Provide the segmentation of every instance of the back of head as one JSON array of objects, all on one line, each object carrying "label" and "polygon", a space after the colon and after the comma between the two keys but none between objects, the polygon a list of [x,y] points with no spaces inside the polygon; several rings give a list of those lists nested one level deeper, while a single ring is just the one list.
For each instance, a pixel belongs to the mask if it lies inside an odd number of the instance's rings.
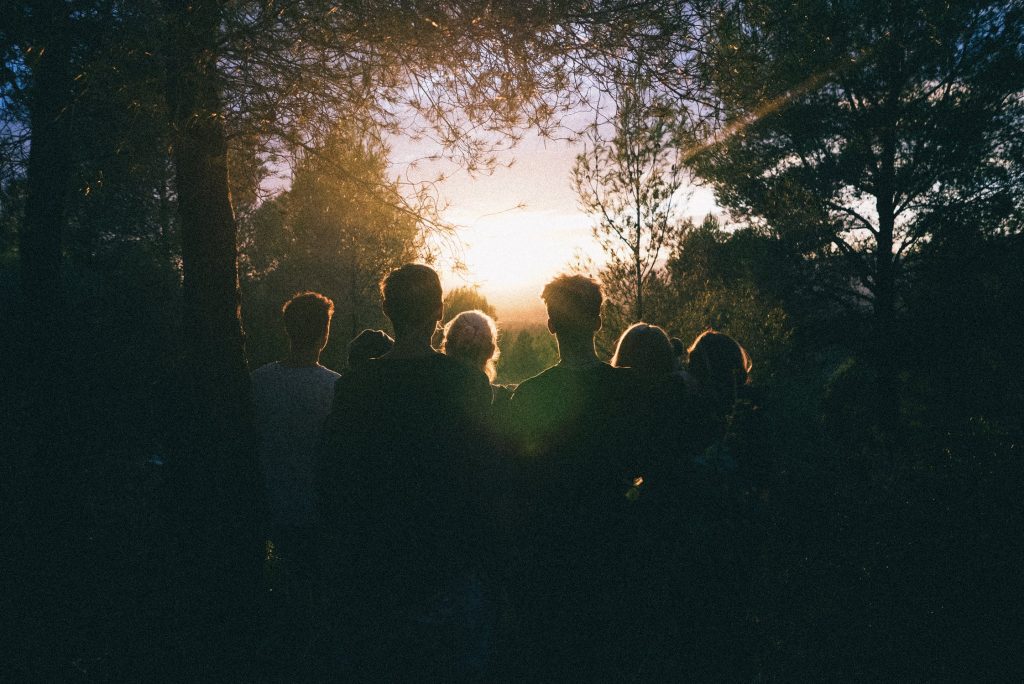
[{"label": "back of head", "polygon": [[478,309],[459,313],[445,326],[442,350],[446,355],[459,360],[471,367],[482,370],[492,382],[496,376],[495,362],[499,354],[497,346],[497,328],[493,318]]},{"label": "back of head", "polygon": [[332,300],[317,292],[305,291],[296,294],[283,304],[281,311],[286,331],[293,349],[308,349],[314,347],[327,334],[334,307]]},{"label": "back of head", "polygon": [[673,353],[678,357],[683,357],[687,353],[685,344],[680,338],[676,337],[671,337],[671,344],[673,349]]},{"label": "back of head", "polygon": [[628,367],[636,369],[639,373],[645,376],[667,375],[675,369],[675,356],[672,344],[666,332],[660,327],[640,322],[630,326],[621,336],[611,363],[616,367]]},{"label": "back of head", "polygon": [[420,264],[405,264],[387,275],[381,283],[381,290],[384,312],[391,321],[398,336],[410,330],[438,321],[443,310],[441,285],[437,273],[430,267]]},{"label": "back of head", "polygon": [[580,335],[591,335],[600,328],[600,318],[603,295],[600,284],[594,280],[582,275],[559,275],[546,285],[541,295],[547,307],[548,315],[553,331],[559,334]]},{"label": "back of head", "polygon": [[689,370],[709,391],[723,399],[727,396],[734,397],[737,388],[747,384],[752,366],[751,360],[746,351],[738,342],[728,335],[709,329],[700,334],[689,347]]},{"label": "back of head", "polygon": [[367,329],[362,331],[354,338],[350,342],[348,346],[348,368],[357,368],[366,364],[369,360],[380,357],[390,351],[393,346],[393,339],[382,330]]},{"label": "back of head", "polygon": [[678,372],[683,370],[686,366],[687,351],[685,343],[679,337],[671,337],[671,343],[675,357],[674,362],[674,370]]}]

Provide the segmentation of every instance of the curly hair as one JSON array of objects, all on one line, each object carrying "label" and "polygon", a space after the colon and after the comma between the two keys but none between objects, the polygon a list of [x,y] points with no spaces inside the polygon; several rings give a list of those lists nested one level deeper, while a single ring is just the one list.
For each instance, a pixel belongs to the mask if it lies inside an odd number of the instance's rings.
[{"label": "curly hair", "polygon": [[595,322],[599,320],[604,297],[600,283],[584,275],[559,275],[545,286],[541,296],[546,305],[549,318],[564,332],[590,333],[594,330]]},{"label": "curly hair", "polygon": [[497,327],[495,321],[487,314],[477,309],[458,314],[444,326],[444,337],[440,349],[446,354],[484,372],[493,383],[496,376],[496,361],[500,354],[497,344]]}]

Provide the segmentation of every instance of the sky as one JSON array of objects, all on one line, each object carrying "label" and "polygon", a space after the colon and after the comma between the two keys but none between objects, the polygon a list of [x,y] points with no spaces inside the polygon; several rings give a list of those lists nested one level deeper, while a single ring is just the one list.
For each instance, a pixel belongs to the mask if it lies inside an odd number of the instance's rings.
[{"label": "sky", "polygon": [[[462,272],[454,272],[445,258],[440,265],[445,289],[465,285],[475,285],[496,308],[500,324],[540,322],[544,319],[544,308],[539,296],[544,284],[552,277],[587,259],[600,264],[602,254],[591,232],[592,218],[580,210],[570,180],[571,169],[581,146],[566,141],[548,140],[529,134],[512,150],[499,157],[499,161],[512,166],[499,166],[492,174],[474,177],[460,170],[437,186],[441,197],[449,205],[442,216],[457,227],[455,251],[466,267]],[[697,188],[684,209],[684,214],[699,218],[716,209],[713,196],[709,191]],[[414,150],[393,147],[393,158],[399,165],[415,157]]]}]

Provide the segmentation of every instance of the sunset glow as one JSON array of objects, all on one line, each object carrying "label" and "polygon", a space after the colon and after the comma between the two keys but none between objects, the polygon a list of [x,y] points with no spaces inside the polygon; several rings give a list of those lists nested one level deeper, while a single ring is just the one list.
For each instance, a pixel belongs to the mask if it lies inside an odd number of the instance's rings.
[{"label": "sunset glow", "polygon": [[[528,137],[501,159],[502,164],[492,174],[473,177],[463,173],[456,174],[439,185],[444,199],[451,203],[444,218],[457,227],[455,242],[441,246],[442,270],[446,288],[475,285],[496,308],[502,323],[540,322],[545,313],[539,295],[544,285],[552,276],[583,264],[601,265],[604,257],[592,234],[593,218],[581,211],[570,183],[570,173],[580,146],[563,141],[546,141],[536,137]],[[697,187],[682,213],[697,220],[710,211],[717,211],[712,192]],[[457,271],[450,267],[456,257],[465,268]]]}]

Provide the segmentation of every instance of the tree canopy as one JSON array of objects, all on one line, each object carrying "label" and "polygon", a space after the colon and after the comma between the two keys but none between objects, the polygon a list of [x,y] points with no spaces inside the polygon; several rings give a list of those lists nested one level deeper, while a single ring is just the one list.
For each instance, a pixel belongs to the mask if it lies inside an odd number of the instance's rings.
[{"label": "tree canopy", "polygon": [[821,287],[855,307],[860,301],[875,311],[885,329],[896,308],[907,265],[922,242],[951,233],[995,234],[1020,228],[1018,138],[1024,119],[1024,55],[1021,51],[1024,27],[1019,3],[918,1],[882,4],[809,0],[794,3],[722,2],[713,7],[711,37],[699,67],[716,105],[710,142],[690,151],[696,172],[711,184],[719,201],[738,216],[775,232],[799,253],[827,258],[845,274],[846,284],[820,280]]}]

